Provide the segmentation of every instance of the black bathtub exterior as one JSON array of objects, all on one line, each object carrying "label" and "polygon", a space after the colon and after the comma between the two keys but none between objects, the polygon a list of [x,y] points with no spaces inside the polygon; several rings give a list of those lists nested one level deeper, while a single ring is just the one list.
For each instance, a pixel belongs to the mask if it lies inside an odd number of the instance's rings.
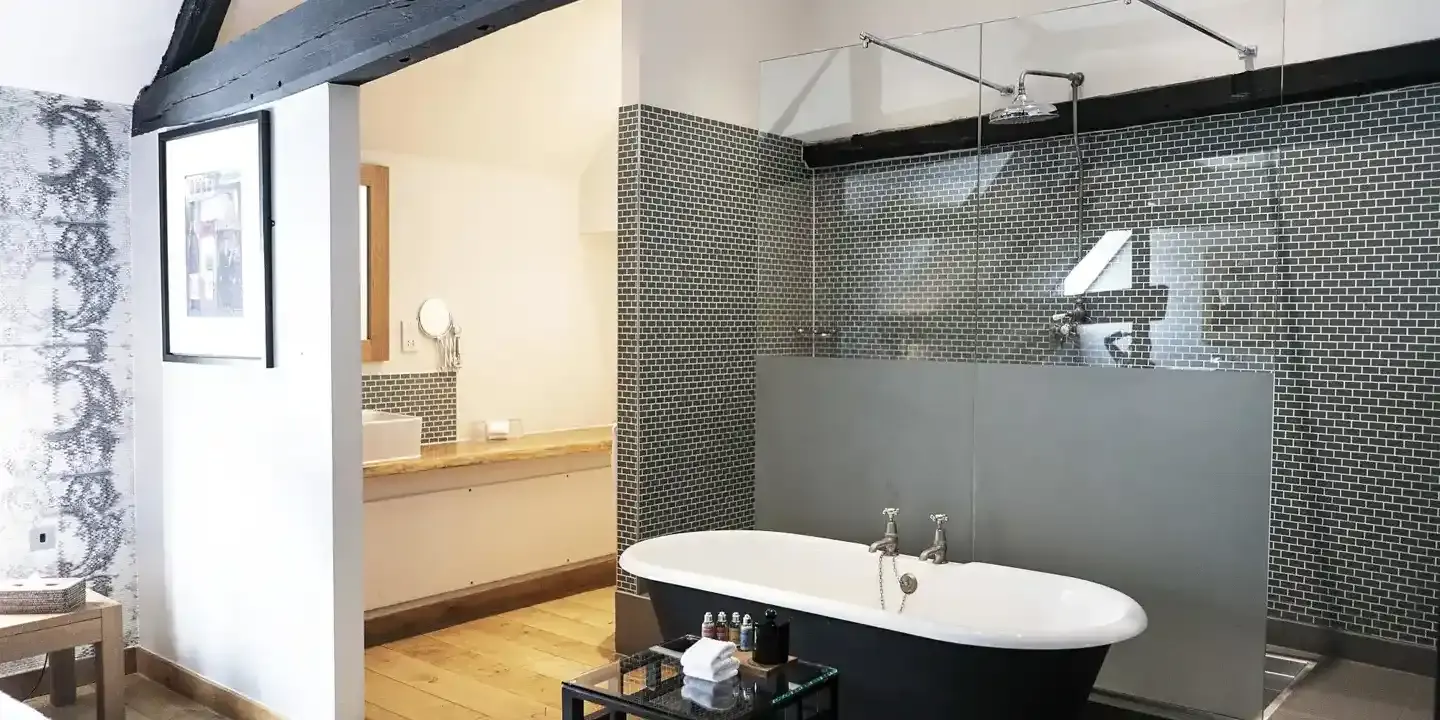
[{"label": "black bathtub exterior", "polygon": [[[782,620],[791,620],[791,655],[834,667],[840,671],[840,716],[847,720],[1073,720],[1085,717],[1089,695],[1110,646],[1065,650],[1012,650],[953,644],[775,606]],[[649,582],[650,595],[663,635],[668,638],[697,633],[705,612],[738,611],[759,618],[769,605],[665,583]]]}]

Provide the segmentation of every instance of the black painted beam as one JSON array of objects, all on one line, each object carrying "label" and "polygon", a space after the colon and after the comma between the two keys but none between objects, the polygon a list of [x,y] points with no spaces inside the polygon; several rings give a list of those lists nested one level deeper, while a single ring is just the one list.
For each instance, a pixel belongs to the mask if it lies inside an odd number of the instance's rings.
[{"label": "black painted beam", "polygon": [[140,93],[133,108],[133,133],[137,135],[235,113],[325,83],[362,84],[574,0],[310,0],[154,82]]},{"label": "black painted beam", "polygon": [[[1288,65],[1264,70],[1134,91],[1122,94],[1081,99],[1080,132],[1108,130],[1159,122],[1225,114],[1281,105],[1365,94],[1440,81],[1440,39]],[[970,117],[920,127],[874,132],[805,146],[804,158],[811,167],[827,167],[854,163],[968,149],[1002,143],[1066,135],[1071,132],[1071,108],[1068,102],[1056,105],[1061,117],[1055,121],[1004,126]]]},{"label": "black painted beam", "polygon": [[156,79],[170,74],[198,59],[214,49],[221,28],[232,0],[183,0],[177,16],[169,45],[162,59],[156,74]]}]

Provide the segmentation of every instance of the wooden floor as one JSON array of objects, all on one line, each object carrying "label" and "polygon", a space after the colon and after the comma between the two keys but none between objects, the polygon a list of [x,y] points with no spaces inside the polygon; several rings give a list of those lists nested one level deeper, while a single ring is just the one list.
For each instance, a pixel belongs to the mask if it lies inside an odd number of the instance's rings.
[{"label": "wooden floor", "polygon": [[[127,683],[125,695],[127,720],[222,720],[220,716],[201,706],[139,675],[130,675],[126,677]],[[56,720],[94,720],[96,716],[95,699],[92,685],[79,689],[77,704],[61,708],[52,708],[45,699],[34,700],[29,703],[48,718]]]},{"label": "wooden floor", "polygon": [[[365,655],[365,720],[501,720],[561,717],[559,684],[613,658],[614,590],[608,587],[368,649]],[[220,716],[138,675],[127,676],[127,720],[216,720]],[[95,717],[93,689],[82,688],[77,705],[56,709],[41,699],[31,703],[45,715],[56,720],[89,720]]]},{"label": "wooden floor", "polygon": [[561,717],[560,684],[614,657],[614,589],[606,588],[502,614],[366,650],[365,662],[366,720],[501,720]]}]

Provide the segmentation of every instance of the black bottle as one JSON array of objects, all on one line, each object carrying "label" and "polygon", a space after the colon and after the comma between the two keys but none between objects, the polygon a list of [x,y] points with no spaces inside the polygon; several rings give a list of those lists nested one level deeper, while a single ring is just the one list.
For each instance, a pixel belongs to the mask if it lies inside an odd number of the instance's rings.
[{"label": "black bottle", "polygon": [[755,627],[755,649],[753,655],[754,662],[763,665],[779,665],[789,660],[789,622],[777,623],[777,612],[773,609],[767,609],[764,614],[764,619]]}]

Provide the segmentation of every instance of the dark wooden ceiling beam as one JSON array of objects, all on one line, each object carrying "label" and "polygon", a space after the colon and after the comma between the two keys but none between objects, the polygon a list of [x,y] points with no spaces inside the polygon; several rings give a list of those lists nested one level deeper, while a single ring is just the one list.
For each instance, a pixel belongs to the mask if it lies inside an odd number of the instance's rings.
[{"label": "dark wooden ceiling beam", "polygon": [[[157,80],[139,93],[133,109],[133,133],[140,134],[231,114],[325,83],[362,84],[574,0],[319,0],[306,2]],[[527,69],[517,66],[514,71],[521,74]]]},{"label": "dark wooden ceiling beam", "polygon": [[157,79],[170,74],[182,68],[213,50],[218,39],[219,32],[230,7],[231,0],[183,0],[177,16],[169,45],[162,59],[156,74]]}]

